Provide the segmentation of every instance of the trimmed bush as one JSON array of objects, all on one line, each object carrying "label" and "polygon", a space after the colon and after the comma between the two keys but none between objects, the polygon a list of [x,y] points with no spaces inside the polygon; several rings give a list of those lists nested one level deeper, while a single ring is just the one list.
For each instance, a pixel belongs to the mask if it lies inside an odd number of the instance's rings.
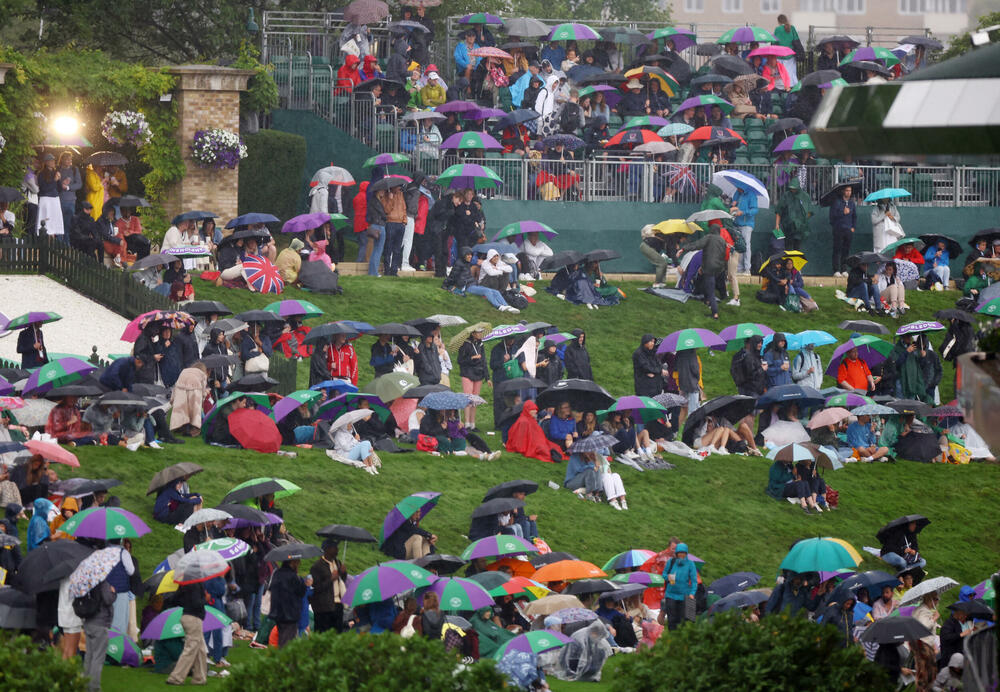
[{"label": "trimmed bush", "polygon": [[271,692],[300,692],[305,688],[336,692],[427,692],[485,692],[504,689],[505,677],[494,669],[492,661],[484,661],[456,671],[459,661],[457,654],[447,652],[440,641],[432,641],[419,636],[407,639],[388,633],[373,635],[329,632],[297,639],[281,650],[272,649],[249,663],[233,667],[231,677],[226,679],[224,689],[233,692],[255,689]]},{"label": "trimmed bush", "polygon": [[855,692],[889,692],[894,689],[883,668],[867,660],[860,647],[841,648],[838,643],[838,631],[833,627],[817,625],[805,619],[783,615],[770,616],[758,623],[749,622],[736,613],[727,612],[689,624],[671,633],[665,631],[653,648],[625,658],[617,670],[612,685],[614,692],[630,692],[636,690],[684,690],[688,692],[716,692],[720,690],[768,691],[773,690],[809,690],[813,692],[828,692],[848,690]]},{"label": "trimmed bush", "polygon": [[50,692],[73,692],[86,690],[86,680],[81,674],[77,660],[64,661],[60,656],[56,648],[41,649],[27,636],[14,637],[4,633],[0,638],[0,688],[6,692],[33,692],[37,690],[46,690]]},{"label": "trimmed bush", "polygon": [[244,136],[249,156],[239,164],[239,185],[238,206],[240,214],[251,212],[271,213],[284,221],[297,213],[296,204],[300,196],[300,189],[306,154],[306,141],[302,136],[271,130],[262,130],[257,133]]}]

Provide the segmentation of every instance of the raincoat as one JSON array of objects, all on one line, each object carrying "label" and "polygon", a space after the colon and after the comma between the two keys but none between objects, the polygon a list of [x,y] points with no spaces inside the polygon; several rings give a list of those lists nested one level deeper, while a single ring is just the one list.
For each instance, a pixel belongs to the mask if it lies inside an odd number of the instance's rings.
[{"label": "raincoat", "polygon": [[27,529],[27,551],[29,552],[38,547],[50,538],[50,528],[47,519],[49,512],[55,508],[52,502],[43,498],[36,498],[33,503],[33,513]]},{"label": "raincoat", "polygon": [[517,453],[546,462],[553,462],[551,452],[556,452],[561,459],[565,458],[558,446],[546,439],[545,435],[540,425],[531,414],[539,411],[537,406],[532,400],[524,403],[520,416],[509,429],[506,445],[508,451]]}]

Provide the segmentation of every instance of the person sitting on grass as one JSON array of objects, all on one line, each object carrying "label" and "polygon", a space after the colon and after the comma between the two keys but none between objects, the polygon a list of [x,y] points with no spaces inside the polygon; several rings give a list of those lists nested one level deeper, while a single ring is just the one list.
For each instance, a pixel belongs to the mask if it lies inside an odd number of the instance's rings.
[{"label": "person sitting on grass", "polygon": [[[731,454],[730,445],[734,445],[733,449],[744,451],[752,456],[761,456],[751,429],[746,422],[740,421],[737,428],[727,421],[708,415],[697,431],[694,438],[694,448],[699,449],[705,449],[720,454]],[[745,442],[745,449],[738,443]]]},{"label": "person sitting on grass", "polygon": [[466,449],[467,443],[464,436],[450,437],[447,422],[443,411],[437,410],[428,410],[421,420],[419,431],[420,435],[430,437],[437,441],[437,448],[430,453],[438,456],[444,454],[453,454],[457,456],[463,456],[467,455]]},{"label": "person sitting on grass", "polygon": [[332,432],[334,447],[331,452],[342,456],[360,466],[371,475],[378,475],[381,463],[371,444],[368,440],[362,440],[351,423],[349,423]]},{"label": "person sitting on grass", "polygon": [[611,451],[631,462],[638,460],[655,461],[658,447],[650,438],[648,431],[644,428],[640,429],[636,426],[628,412],[616,412],[611,413],[601,426],[603,431],[617,438],[619,442],[615,444]]},{"label": "person sitting on grass", "polygon": [[473,259],[473,250],[469,247],[462,247],[459,251],[459,257],[441,287],[458,295],[476,295],[485,297],[489,303],[500,311],[505,312],[520,313],[519,309],[509,306],[501,293],[495,289],[479,284],[473,272],[473,267],[478,272],[479,268]]},{"label": "person sitting on grass", "polygon": [[[507,433],[506,447],[507,451],[521,454],[525,456],[547,462],[563,461],[565,457],[560,447],[546,438],[545,434],[537,420],[538,408],[534,401],[528,401],[523,404],[521,412]],[[429,417],[425,416],[424,421]]]},{"label": "person sitting on grass", "polygon": [[184,521],[195,511],[202,508],[202,499],[200,495],[193,493],[183,492],[183,487],[186,482],[187,478],[181,478],[161,488],[154,503],[153,516],[157,521],[170,525],[175,525]]},{"label": "person sitting on grass", "polygon": [[[570,402],[561,402],[548,419],[547,434],[548,439],[554,442],[564,451],[570,447],[578,436],[576,429],[577,423],[572,413]],[[553,355],[546,357],[559,358]]]},{"label": "person sitting on grass", "polygon": [[597,454],[593,452],[586,452],[581,454],[574,453],[570,455],[563,486],[572,491],[581,499],[588,499],[594,502],[601,502],[599,493],[604,488],[601,479],[600,461]]},{"label": "person sitting on grass", "polygon": [[484,440],[477,434],[468,430],[463,424],[457,410],[450,410],[445,412],[445,420],[448,436],[451,440],[464,439],[468,447],[472,447],[471,456],[481,460],[494,460],[500,456],[500,451],[492,452]]},{"label": "person sitting on grass", "polygon": [[867,415],[860,415],[855,422],[849,424],[846,432],[848,445],[854,450],[854,457],[861,462],[886,461],[889,454],[889,448],[882,446],[878,446],[876,436],[872,422],[872,417]]},{"label": "person sitting on grass", "polygon": [[810,514],[810,490],[805,482],[796,478],[793,465],[789,462],[775,460],[770,468],[766,493],[775,499],[779,500],[790,498],[797,501],[805,514]]},{"label": "person sitting on grass", "polygon": [[814,460],[808,458],[796,463],[794,470],[795,478],[804,483],[810,494],[808,501],[809,506],[818,513],[822,512],[824,507],[829,511],[826,500],[826,493],[827,487],[823,478],[816,473],[816,466]]}]

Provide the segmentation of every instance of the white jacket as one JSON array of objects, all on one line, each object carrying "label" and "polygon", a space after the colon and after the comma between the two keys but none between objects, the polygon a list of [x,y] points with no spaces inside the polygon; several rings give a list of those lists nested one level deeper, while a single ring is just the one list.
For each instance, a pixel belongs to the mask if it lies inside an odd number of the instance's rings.
[{"label": "white jacket", "polygon": [[[813,349],[802,349],[799,353],[793,360],[791,370],[791,375],[794,382],[799,385],[808,386],[818,389],[822,388],[823,373],[822,364],[820,359]],[[813,371],[811,374],[808,372],[811,367]]]}]

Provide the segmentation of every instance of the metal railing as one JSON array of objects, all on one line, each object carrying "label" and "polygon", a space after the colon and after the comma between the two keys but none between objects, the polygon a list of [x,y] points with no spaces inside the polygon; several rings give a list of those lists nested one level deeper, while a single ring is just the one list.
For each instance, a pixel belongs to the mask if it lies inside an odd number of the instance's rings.
[{"label": "metal railing", "polygon": [[[276,56],[307,53],[326,60],[327,64],[336,65],[340,64],[340,37],[347,24],[341,12],[300,12],[269,10],[263,12],[261,36],[262,63],[274,62]],[[372,35],[372,53],[381,59],[389,56],[389,32],[386,26],[392,19],[391,15],[378,24],[367,26]]]}]

